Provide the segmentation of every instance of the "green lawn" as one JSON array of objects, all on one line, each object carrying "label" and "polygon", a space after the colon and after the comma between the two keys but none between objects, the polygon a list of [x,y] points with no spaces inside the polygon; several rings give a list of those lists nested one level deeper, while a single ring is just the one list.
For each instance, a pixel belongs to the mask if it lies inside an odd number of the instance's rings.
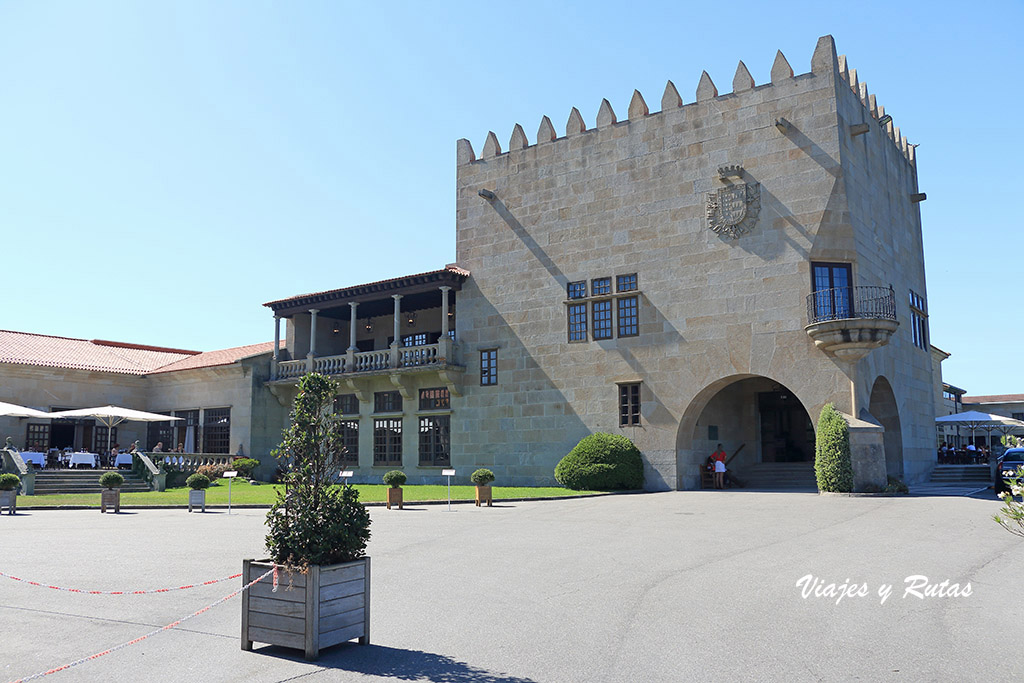
[{"label": "green lawn", "polygon": [[[189,488],[182,487],[160,492],[122,493],[120,502],[124,506],[187,506]],[[18,496],[18,508],[72,506],[82,506],[99,507],[99,493],[91,494],[72,494],[25,496]],[[275,485],[252,485],[244,480],[236,480],[231,486],[231,505],[271,505],[276,499],[276,490],[282,487]],[[559,487],[503,487],[493,486],[494,500],[507,499],[556,497],[569,497],[599,493],[595,491],[574,491]],[[448,487],[443,485],[403,486],[404,503],[448,500]],[[360,500],[364,502],[385,502],[386,485],[358,484],[354,488],[360,491]],[[226,505],[228,501],[228,485],[224,479],[207,489],[207,505]],[[474,487],[452,485],[450,498],[454,501],[474,500],[475,494]]]}]

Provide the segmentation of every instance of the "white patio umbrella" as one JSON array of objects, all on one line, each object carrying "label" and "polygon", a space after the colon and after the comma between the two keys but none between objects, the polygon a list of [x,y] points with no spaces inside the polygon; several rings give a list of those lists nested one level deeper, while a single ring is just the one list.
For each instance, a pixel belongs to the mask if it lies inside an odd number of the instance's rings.
[{"label": "white patio umbrella", "polygon": [[108,443],[107,447],[108,453],[111,446],[112,428],[125,421],[160,422],[178,420],[182,418],[108,405],[103,407],[78,409],[44,414],[48,417],[55,418],[93,418],[97,420],[108,428]]},{"label": "white patio umbrella", "polygon": [[53,414],[14,404],[4,402],[0,402],[0,417],[12,417],[49,418]]},{"label": "white patio umbrella", "polygon": [[974,434],[977,429],[985,429],[989,438],[991,444],[991,433],[993,429],[1005,435],[1019,428],[1024,428],[1024,421],[1018,420],[1008,417],[976,411],[967,411],[936,418],[935,422],[939,425],[960,425],[970,429],[972,441],[974,440]]}]

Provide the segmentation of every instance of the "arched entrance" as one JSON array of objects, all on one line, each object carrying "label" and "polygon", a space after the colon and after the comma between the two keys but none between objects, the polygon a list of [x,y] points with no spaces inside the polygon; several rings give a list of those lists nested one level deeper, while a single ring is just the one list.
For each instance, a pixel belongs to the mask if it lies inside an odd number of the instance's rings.
[{"label": "arched entrance", "polygon": [[719,442],[729,456],[728,467],[745,483],[757,488],[814,488],[813,462],[814,458],[814,427],[805,406],[789,388],[769,378],[755,375],[737,375],[716,381],[697,394],[684,413],[677,435],[677,462],[680,489],[699,488],[700,468]]},{"label": "arched entrance", "polygon": [[879,375],[872,388],[869,403],[869,412],[877,419],[884,429],[883,442],[886,464],[886,472],[888,476],[903,478],[902,436],[896,398],[889,382],[885,377]]}]

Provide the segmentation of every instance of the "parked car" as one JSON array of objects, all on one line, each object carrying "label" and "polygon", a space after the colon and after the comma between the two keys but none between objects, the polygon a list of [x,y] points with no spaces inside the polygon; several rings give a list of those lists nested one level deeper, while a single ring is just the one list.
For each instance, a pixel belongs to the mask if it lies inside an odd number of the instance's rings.
[{"label": "parked car", "polygon": [[1017,447],[1007,449],[1001,458],[998,465],[995,486],[996,493],[1009,490],[1007,485],[1010,477],[1016,476],[1019,468],[1024,467],[1024,448]]}]

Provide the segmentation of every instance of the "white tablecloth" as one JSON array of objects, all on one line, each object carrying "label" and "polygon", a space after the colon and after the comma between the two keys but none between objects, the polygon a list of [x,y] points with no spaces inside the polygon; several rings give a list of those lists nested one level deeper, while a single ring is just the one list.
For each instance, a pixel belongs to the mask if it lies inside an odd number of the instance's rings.
[{"label": "white tablecloth", "polygon": [[116,458],[115,462],[115,466],[126,465],[131,466],[133,463],[133,456],[129,453],[119,453]]},{"label": "white tablecloth", "polygon": [[20,454],[24,462],[28,463],[31,462],[41,467],[45,467],[46,461],[46,454],[41,452],[23,451]]},{"label": "white tablecloth", "polygon": [[96,463],[97,454],[77,452],[70,454],[70,459],[69,464],[73,467],[80,464],[86,464],[93,468],[97,467],[97,461]]}]

